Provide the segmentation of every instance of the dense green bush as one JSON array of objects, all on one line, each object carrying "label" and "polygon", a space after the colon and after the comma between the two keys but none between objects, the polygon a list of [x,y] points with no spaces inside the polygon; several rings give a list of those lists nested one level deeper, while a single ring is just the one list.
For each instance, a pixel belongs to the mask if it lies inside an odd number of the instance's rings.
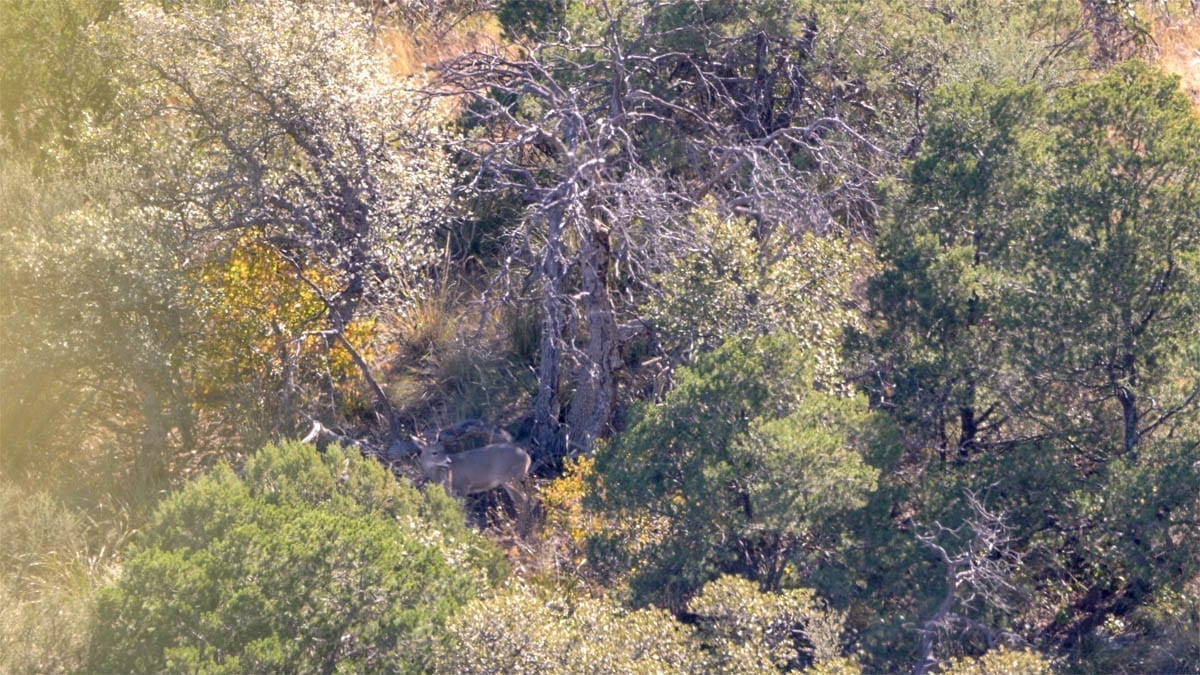
[{"label": "dense green bush", "polygon": [[803,665],[814,665],[835,672],[856,671],[855,663],[840,656],[844,616],[825,607],[810,589],[798,588],[778,593],[762,593],[754,583],[740,577],[724,576],[707,584],[701,593],[690,602],[689,608],[698,618],[701,638],[708,652],[712,667],[723,672],[770,672],[777,669],[794,670]]},{"label": "dense green bush", "polygon": [[513,587],[493,597],[472,602],[451,621],[448,630],[452,640],[440,647],[436,664],[437,672],[456,673],[551,672],[555,673],[686,672],[705,672],[703,656],[692,639],[692,628],[675,621],[669,613],[658,609],[628,610],[602,599],[574,598],[555,592],[544,598],[525,587]]},{"label": "dense green bush", "polygon": [[676,385],[661,405],[636,407],[628,430],[596,454],[596,472],[590,500],[607,513],[618,516],[641,512],[663,527],[637,534],[636,541],[617,531],[601,533],[591,541],[596,564],[632,570],[631,581],[638,603],[652,602],[677,610],[705,583],[725,573],[751,578],[770,590],[797,585],[807,574],[811,555],[834,554],[842,542],[838,517],[863,506],[876,485],[879,472],[866,458],[882,442],[886,428],[861,397],[836,395],[814,386],[812,355],[791,338],[778,337],[731,341],[678,372]]},{"label": "dense green bush", "polygon": [[795,589],[781,593],[762,593],[755,583],[739,577],[723,577],[706,585],[690,606],[692,622],[684,623],[659,608],[629,610],[609,599],[576,596],[559,590],[548,591],[517,585],[490,597],[476,599],[456,615],[448,625],[449,640],[438,645],[436,670],[445,673],[644,673],[775,672],[811,666],[819,673],[858,673],[857,663],[841,655],[842,615],[824,607],[810,589]]},{"label": "dense green bush", "polygon": [[425,670],[429,652],[447,618],[501,573],[499,553],[466,528],[454,503],[436,488],[423,495],[408,484],[397,483],[382,467],[352,451],[330,448],[321,455],[309,445],[294,443],[267,447],[249,461],[240,477],[224,465],[165,501],[127,561],[122,580],[101,596],[91,667],[105,672],[147,672],[169,670],[241,672],[283,670],[303,672]]}]

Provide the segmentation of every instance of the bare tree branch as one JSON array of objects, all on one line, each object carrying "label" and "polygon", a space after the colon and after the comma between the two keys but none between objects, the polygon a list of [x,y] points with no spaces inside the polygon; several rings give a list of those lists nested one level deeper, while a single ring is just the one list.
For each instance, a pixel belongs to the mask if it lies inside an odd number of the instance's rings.
[{"label": "bare tree branch", "polygon": [[875,217],[870,188],[876,177],[874,161],[886,151],[851,119],[855,94],[822,90],[812,75],[812,44],[819,34],[813,16],[797,16],[802,35],[773,34],[756,27],[728,37],[717,24],[682,25],[665,20],[675,3],[655,0],[600,4],[603,17],[594,26],[566,26],[557,36],[532,45],[473,52],[439,65],[431,97],[452,97],[463,110],[469,133],[454,147],[463,164],[473,169],[463,191],[475,195],[514,194],[525,207],[525,216],[509,234],[509,274],[520,273],[537,280],[542,332],[533,436],[535,456],[553,461],[569,452],[589,451],[594,440],[612,429],[622,323],[637,319],[636,302],[653,290],[653,277],[688,247],[688,214],[711,196],[729,213],[753,218],[763,239],[866,226]]},{"label": "bare tree branch", "polygon": [[1010,581],[1019,561],[1019,555],[1012,547],[1013,540],[1004,513],[990,511],[975,491],[965,490],[964,497],[970,513],[959,526],[950,529],[938,522],[924,532],[916,534],[917,540],[936,553],[944,569],[946,590],[935,611],[918,629],[921,636],[920,655],[913,671],[914,675],[923,675],[938,662],[934,655],[935,637],[957,623],[982,630],[992,643],[999,632],[971,618],[969,613],[984,608],[1008,612],[1014,609],[1013,600],[1020,592]]}]

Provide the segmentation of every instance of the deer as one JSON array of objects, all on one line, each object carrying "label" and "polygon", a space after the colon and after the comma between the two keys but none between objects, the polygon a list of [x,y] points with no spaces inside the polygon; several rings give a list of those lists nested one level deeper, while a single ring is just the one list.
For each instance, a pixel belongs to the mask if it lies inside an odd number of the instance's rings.
[{"label": "deer", "polygon": [[498,487],[503,488],[513,502],[520,524],[528,510],[528,499],[520,486],[529,470],[531,462],[529,454],[522,448],[510,442],[493,443],[482,447],[448,455],[443,444],[437,441],[429,442],[414,436],[410,438],[420,451],[420,464],[426,479],[441,484],[451,497],[460,498],[468,495],[490,491]]}]

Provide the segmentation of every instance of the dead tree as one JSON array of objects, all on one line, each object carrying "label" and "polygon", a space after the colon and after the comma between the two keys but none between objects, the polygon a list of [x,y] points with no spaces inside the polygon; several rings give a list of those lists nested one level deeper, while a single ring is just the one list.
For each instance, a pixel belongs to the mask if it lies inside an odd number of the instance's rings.
[{"label": "dead tree", "polygon": [[1020,641],[1017,636],[994,628],[972,618],[973,609],[983,606],[1009,612],[1019,592],[1010,579],[1020,561],[1017,553],[1009,546],[1013,539],[1003,513],[990,511],[974,491],[966,490],[964,496],[970,513],[958,527],[949,528],[937,522],[923,533],[915,535],[920,542],[935,552],[944,571],[946,588],[942,598],[934,612],[918,629],[921,636],[919,658],[913,670],[914,675],[922,675],[939,662],[934,656],[934,648],[938,635],[956,629],[981,632],[992,649],[1003,639]]},{"label": "dead tree", "polygon": [[[856,92],[822,90],[813,74],[812,45],[820,33],[813,17],[799,17],[804,33],[780,35],[755,27],[731,38],[719,24],[730,17],[707,17],[698,3],[694,22],[671,24],[679,4],[652,0],[599,4],[601,20],[590,26],[564,26],[554,38],[468,54],[440,65],[434,95],[455,98],[471,131],[456,147],[461,162],[474,170],[465,192],[515,195],[524,208],[523,218],[508,234],[508,275],[522,272],[542,315],[532,440],[535,462],[554,462],[569,453],[590,451],[594,441],[614,428],[623,324],[636,323],[636,300],[652,289],[651,277],[687,245],[687,214],[710,196],[727,212],[754,219],[762,236],[839,229],[871,217],[870,160],[882,151],[855,127]],[[694,33],[686,48],[678,35],[687,30]]]}]

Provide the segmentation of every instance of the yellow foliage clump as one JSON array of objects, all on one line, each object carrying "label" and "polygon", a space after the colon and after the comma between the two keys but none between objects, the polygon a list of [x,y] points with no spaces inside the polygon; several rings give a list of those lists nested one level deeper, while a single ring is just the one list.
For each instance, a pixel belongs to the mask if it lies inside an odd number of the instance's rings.
[{"label": "yellow foliage clump", "polygon": [[587,492],[588,483],[594,472],[595,460],[590,457],[580,457],[575,460],[566,462],[563,475],[552,481],[539,493],[546,510],[546,524],[554,530],[567,533],[574,544],[580,545],[590,536],[603,530],[603,523],[596,515],[584,509],[583,500]]},{"label": "yellow foliage clump", "polygon": [[[244,409],[242,413],[260,416],[271,411],[258,410],[247,397],[254,398],[266,391],[280,391],[316,377],[327,378],[338,390],[345,405],[355,406],[367,396],[359,390],[356,366],[342,345],[324,337],[326,309],[315,291],[298,277],[293,267],[270,248],[248,237],[238,242],[227,255],[209,261],[195,274],[190,297],[204,331],[200,335],[194,367],[194,384],[201,413],[232,405]],[[376,321],[365,317],[346,327],[345,336],[354,345],[369,345],[376,332]],[[304,271],[307,277],[320,287],[333,276],[316,267]]]}]

